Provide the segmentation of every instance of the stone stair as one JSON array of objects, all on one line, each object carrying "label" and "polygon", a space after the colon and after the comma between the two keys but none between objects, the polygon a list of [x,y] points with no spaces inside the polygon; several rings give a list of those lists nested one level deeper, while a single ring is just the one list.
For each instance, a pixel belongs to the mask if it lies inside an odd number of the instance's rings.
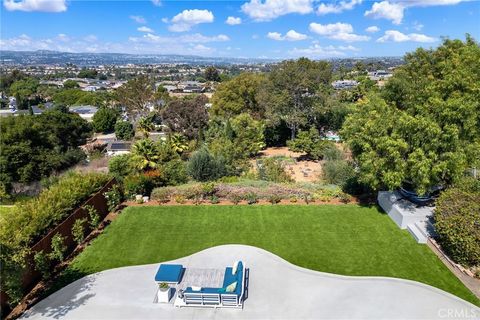
[{"label": "stone stair", "polygon": [[423,244],[427,243],[427,241],[429,237],[433,237],[435,234],[434,226],[433,225],[429,219],[421,221],[419,221],[414,223],[407,226],[407,230],[411,233],[418,243],[423,243]]}]

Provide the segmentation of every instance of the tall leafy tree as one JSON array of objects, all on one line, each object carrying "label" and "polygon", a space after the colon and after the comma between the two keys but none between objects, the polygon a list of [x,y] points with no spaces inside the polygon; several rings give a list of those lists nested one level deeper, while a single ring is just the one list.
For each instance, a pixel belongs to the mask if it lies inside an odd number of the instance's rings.
[{"label": "tall leafy tree", "polygon": [[210,66],[205,69],[205,79],[208,81],[213,81],[217,82],[221,80],[220,77],[218,70],[214,67],[212,66]]},{"label": "tall leafy tree", "polygon": [[166,108],[163,109],[161,113],[163,121],[173,132],[181,133],[190,139],[196,139],[201,128],[206,127],[208,120],[208,114],[205,105],[208,101],[208,98],[204,95],[199,95],[192,98],[180,99],[171,101]]},{"label": "tall leafy tree", "polygon": [[466,41],[456,40],[445,40],[441,46],[434,50],[419,49],[405,56],[406,64],[399,69],[385,87],[381,97],[374,95],[369,97],[357,107],[356,111],[347,118],[341,134],[348,141],[359,167],[361,180],[376,189],[383,188],[393,189],[408,181],[422,195],[435,185],[448,185],[459,179],[469,167],[480,167],[480,46],[468,35]]},{"label": "tall leafy tree", "polygon": [[262,84],[265,80],[265,76],[261,74],[243,73],[238,76],[228,81],[224,82],[219,85],[212,98],[212,106],[209,112],[213,116],[220,116],[226,118],[235,116],[241,113],[248,113],[257,119],[263,117],[265,112],[264,108],[259,103],[257,100],[258,91]]},{"label": "tall leafy tree", "polygon": [[268,76],[268,81],[264,84],[258,97],[261,104],[267,112],[267,116],[275,122],[279,122],[283,120],[291,131],[291,138],[294,139],[299,128],[312,122],[315,114],[316,105],[322,102],[325,92],[330,84],[332,76],[332,69],[330,63],[323,61],[312,61],[306,58],[301,58],[297,60],[291,60],[285,61],[277,65]]},{"label": "tall leafy tree", "polygon": [[117,98],[120,104],[125,107],[128,114],[132,119],[136,119],[140,116],[146,115],[150,110],[150,106],[153,106],[155,95],[155,87],[153,81],[147,76],[142,75],[129,81],[117,89],[116,94],[117,94]]}]

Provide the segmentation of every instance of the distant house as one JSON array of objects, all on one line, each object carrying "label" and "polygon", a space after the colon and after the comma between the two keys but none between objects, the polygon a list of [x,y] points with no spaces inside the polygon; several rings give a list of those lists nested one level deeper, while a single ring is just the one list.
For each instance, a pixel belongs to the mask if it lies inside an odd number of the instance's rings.
[{"label": "distant house", "polygon": [[131,142],[121,141],[114,141],[109,143],[108,142],[107,151],[107,155],[110,156],[114,156],[119,155],[126,154],[130,153],[131,146],[132,144]]},{"label": "distant house", "polygon": [[367,73],[370,79],[371,80],[376,81],[385,80],[393,76],[393,74],[387,71],[383,70],[378,70],[376,71]]},{"label": "distant house", "polygon": [[186,93],[199,93],[203,92],[204,88],[196,85],[188,85],[184,87],[183,92]]},{"label": "distant house", "polygon": [[339,80],[334,82],[333,81],[332,85],[335,89],[339,90],[344,89],[348,89],[356,87],[359,83],[357,81],[353,80]]},{"label": "distant house", "polygon": [[81,105],[83,106],[79,106],[71,107],[69,109],[70,111],[78,114],[84,119],[90,122],[93,121],[93,117],[94,115],[98,110],[98,108],[94,106],[88,105]]}]

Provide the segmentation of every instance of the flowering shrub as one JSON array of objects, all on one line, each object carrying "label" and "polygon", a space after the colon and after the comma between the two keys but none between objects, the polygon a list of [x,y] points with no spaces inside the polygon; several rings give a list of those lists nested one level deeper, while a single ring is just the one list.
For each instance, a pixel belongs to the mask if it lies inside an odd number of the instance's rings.
[{"label": "flowering shrub", "polygon": [[107,199],[107,203],[108,209],[110,212],[114,211],[121,202],[122,202],[123,198],[123,194],[121,189],[118,185],[114,185],[110,190],[104,193],[105,198]]}]

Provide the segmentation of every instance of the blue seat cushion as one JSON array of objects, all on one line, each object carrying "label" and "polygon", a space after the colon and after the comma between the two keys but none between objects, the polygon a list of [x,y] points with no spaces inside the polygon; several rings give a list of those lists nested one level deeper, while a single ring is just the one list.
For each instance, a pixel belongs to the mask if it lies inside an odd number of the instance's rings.
[{"label": "blue seat cushion", "polygon": [[183,274],[184,269],[182,265],[174,264],[161,264],[155,276],[155,281],[158,282],[162,282],[179,283]]}]

